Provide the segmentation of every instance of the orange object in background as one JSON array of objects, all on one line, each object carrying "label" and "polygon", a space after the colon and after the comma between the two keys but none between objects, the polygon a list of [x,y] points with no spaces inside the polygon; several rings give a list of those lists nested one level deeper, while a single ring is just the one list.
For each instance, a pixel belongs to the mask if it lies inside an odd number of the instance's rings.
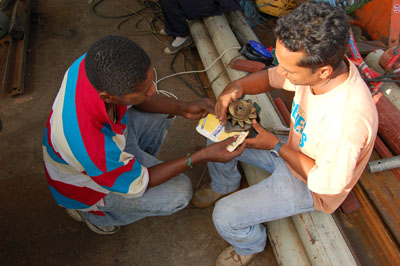
[{"label": "orange object in background", "polygon": [[395,46],[399,44],[400,24],[400,0],[374,0],[367,3],[360,8],[355,10],[353,14],[357,21],[364,30],[369,34],[372,39],[382,41],[390,47]]},{"label": "orange object in background", "polygon": [[230,67],[233,69],[249,72],[253,73],[264,69],[266,68],[266,65],[263,63],[255,61],[244,59],[236,59],[232,62]]}]

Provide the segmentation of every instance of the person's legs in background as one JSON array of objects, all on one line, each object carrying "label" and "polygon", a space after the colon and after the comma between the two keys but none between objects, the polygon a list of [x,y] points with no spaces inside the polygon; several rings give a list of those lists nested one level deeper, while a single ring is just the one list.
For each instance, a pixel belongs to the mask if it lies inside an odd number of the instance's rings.
[{"label": "person's legs in background", "polygon": [[168,54],[175,54],[184,47],[189,45],[193,42],[190,37],[190,31],[186,19],[190,20],[220,14],[218,6],[214,0],[203,0],[199,1],[189,0],[159,0],[159,2],[163,12],[165,23],[164,32],[168,35],[172,36],[175,38],[171,45],[165,48],[164,52]]}]

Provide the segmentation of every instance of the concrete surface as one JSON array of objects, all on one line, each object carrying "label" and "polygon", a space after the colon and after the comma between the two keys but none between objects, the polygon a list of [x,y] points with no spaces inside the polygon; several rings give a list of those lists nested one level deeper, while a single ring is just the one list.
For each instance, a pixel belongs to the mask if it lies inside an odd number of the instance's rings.
[{"label": "concrete surface", "polygon": [[[37,1],[33,10],[40,18],[31,28],[25,93],[16,97],[0,97],[0,115],[3,122],[3,130],[0,135],[0,265],[166,265],[185,265],[202,266],[213,265],[218,254],[228,245],[216,232],[211,219],[213,207],[197,209],[191,206],[171,216],[147,218],[122,228],[119,233],[109,236],[100,236],[90,231],[86,226],[71,219],[64,210],[56,205],[47,186],[43,169],[41,144],[44,127],[54,98],[57,93],[65,71],[74,60],[84,53],[93,41],[106,34],[122,34],[141,44],[153,60],[153,66],[157,68],[160,77],[170,74],[169,65],[173,57],[163,54],[164,45],[151,35],[135,36],[131,26],[127,24],[123,33],[116,28],[122,19],[105,19],[95,15],[91,10],[92,6],[88,1],[68,0],[52,0],[50,1]],[[194,131],[196,122],[178,118],[169,133],[160,155],[161,159],[166,160],[182,156],[205,145],[205,139]],[[170,90],[183,100],[191,100],[199,98],[184,86],[182,82],[176,79],[169,79],[161,84],[161,88]],[[99,10],[109,15],[124,14],[128,12],[115,0],[104,1]],[[270,244],[250,265],[277,265]],[[194,187],[206,165],[200,165],[186,173],[191,179]],[[6,47],[3,43],[0,47],[0,60],[5,63]],[[136,9],[140,7],[137,1],[124,1],[129,8]],[[202,183],[206,184],[209,179],[208,175]],[[163,41],[168,42],[168,37],[163,37]]]}]

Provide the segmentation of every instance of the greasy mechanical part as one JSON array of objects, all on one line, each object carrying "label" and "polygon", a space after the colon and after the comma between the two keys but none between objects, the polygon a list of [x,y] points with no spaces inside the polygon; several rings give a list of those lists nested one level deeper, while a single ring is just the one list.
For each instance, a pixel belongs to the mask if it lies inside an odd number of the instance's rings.
[{"label": "greasy mechanical part", "polygon": [[225,132],[240,131],[246,131],[252,129],[252,119],[257,119],[257,111],[255,106],[251,100],[238,100],[231,103],[228,108],[227,121],[225,128]]}]

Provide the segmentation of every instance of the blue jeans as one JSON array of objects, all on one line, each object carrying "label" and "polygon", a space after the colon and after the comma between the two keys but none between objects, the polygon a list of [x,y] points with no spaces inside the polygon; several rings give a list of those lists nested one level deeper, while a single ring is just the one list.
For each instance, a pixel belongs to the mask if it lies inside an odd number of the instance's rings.
[{"label": "blue jeans", "polygon": [[[98,227],[102,227],[114,225],[124,225],[129,224],[149,216],[156,216],[169,215],[178,211],[186,207],[192,197],[192,187],[190,179],[182,173],[166,182],[155,187],[147,188],[146,192],[139,198],[127,198],[115,193],[110,193],[104,198],[105,202],[105,207],[99,207],[105,214],[105,216],[99,216],[86,212],[82,212],[83,217],[90,222]],[[174,119],[167,119],[167,115],[163,114],[154,114],[141,112],[131,108],[128,111],[128,118],[127,127],[128,131],[127,140],[125,151],[134,155],[137,160],[145,167],[150,167],[162,162],[155,157],[160,150],[166,134]]]},{"label": "blue jeans", "polygon": [[[236,252],[241,255],[247,255],[263,251],[265,247],[267,238],[266,230],[262,223],[287,217],[301,213],[313,211],[314,207],[312,195],[306,184],[293,175],[282,158],[276,156],[271,152],[267,150],[245,149],[243,153],[232,161],[228,163],[208,163],[209,170],[212,181],[211,188],[216,191],[222,193],[229,193],[239,188],[241,176],[237,168],[237,161],[241,161],[272,173],[271,176],[254,185],[225,197],[218,201],[215,206],[213,214],[213,222],[219,234],[229,243],[234,247]],[[286,137],[280,136],[281,140],[286,141]]]}]

